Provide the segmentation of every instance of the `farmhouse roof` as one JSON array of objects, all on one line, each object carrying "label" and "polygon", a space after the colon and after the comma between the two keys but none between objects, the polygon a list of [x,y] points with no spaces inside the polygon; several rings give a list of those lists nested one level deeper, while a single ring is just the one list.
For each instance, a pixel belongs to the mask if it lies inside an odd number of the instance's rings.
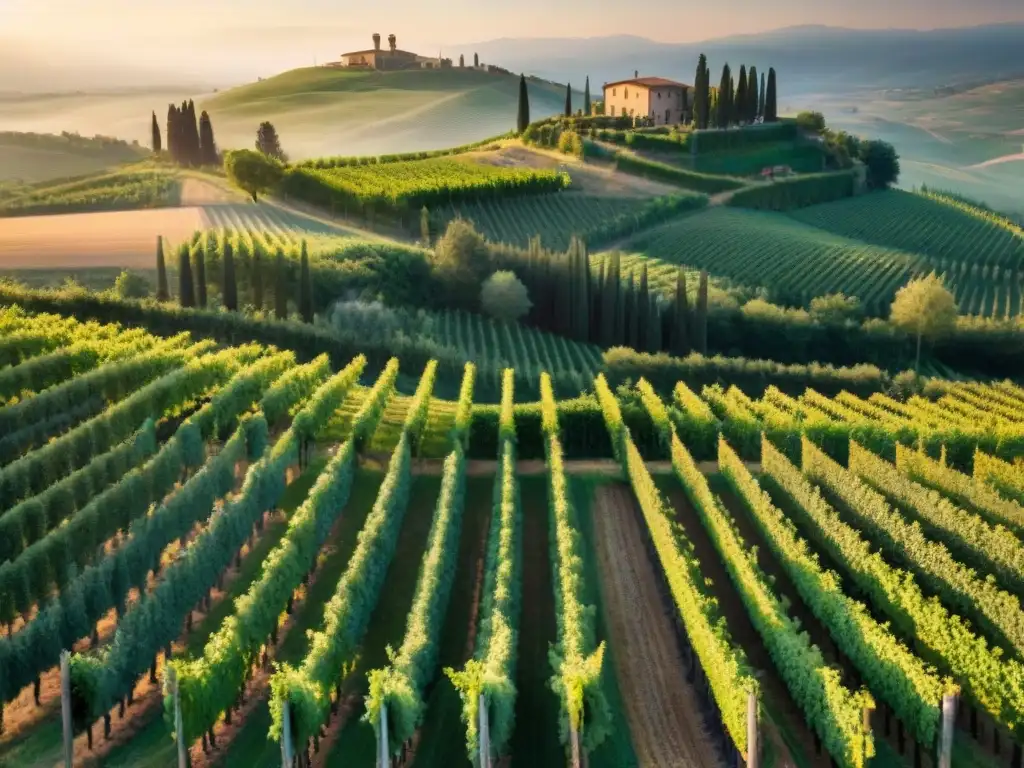
[{"label": "farmhouse roof", "polygon": [[661,77],[637,77],[604,84],[604,88],[621,85],[629,85],[629,84],[646,87],[666,87],[691,88],[689,85]]},{"label": "farmhouse roof", "polygon": [[367,54],[401,55],[410,56],[417,56],[417,54],[399,49],[392,51],[389,49],[367,49],[363,50],[341,53],[342,56],[347,56]]}]

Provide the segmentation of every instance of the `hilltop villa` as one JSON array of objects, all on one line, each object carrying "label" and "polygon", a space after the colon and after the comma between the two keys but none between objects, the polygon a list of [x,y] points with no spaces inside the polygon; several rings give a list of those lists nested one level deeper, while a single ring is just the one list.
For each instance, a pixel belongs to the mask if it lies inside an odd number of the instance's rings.
[{"label": "hilltop villa", "polygon": [[643,77],[635,76],[635,78],[608,83],[603,86],[604,94],[605,114],[615,116],[647,117],[656,125],[683,124],[693,105],[693,90],[691,86],[660,77]]},{"label": "hilltop villa", "polygon": [[382,50],[381,45],[381,35],[376,33],[372,35],[374,45],[372,49],[342,53],[341,62],[330,65],[351,68],[380,70],[431,69],[451,66],[451,60],[432,57],[426,57],[410,52],[397,49],[397,40],[394,34],[388,36],[389,50]]}]

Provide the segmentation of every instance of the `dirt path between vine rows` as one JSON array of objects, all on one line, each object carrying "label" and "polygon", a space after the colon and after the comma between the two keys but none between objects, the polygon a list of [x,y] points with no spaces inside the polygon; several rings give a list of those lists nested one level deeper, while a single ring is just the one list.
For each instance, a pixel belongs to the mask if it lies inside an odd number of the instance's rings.
[{"label": "dirt path between vine rows", "polygon": [[632,494],[626,485],[607,485],[596,489],[594,527],[602,594],[605,598],[610,639],[615,651],[616,672],[637,757],[641,765],[651,768],[679,768],[683,766],[720,766],[716,748],[708,738],[696,693],[686,681],[686,673],[671,622],[664,612],[653,567],[648,558],[639,528]]}]

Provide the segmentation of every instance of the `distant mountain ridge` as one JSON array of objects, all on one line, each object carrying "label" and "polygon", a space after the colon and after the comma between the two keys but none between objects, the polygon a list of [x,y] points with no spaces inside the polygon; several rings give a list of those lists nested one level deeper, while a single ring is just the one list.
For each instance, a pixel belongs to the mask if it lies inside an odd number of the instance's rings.
[{"label": "distant mountain ridge", "polygon": [[921,31],[901,29],[864,30],[812,25],[783,28],[763,33],[734,36],[695,43],[663,43],[631,35],[590,38],[505,38],[459,46],[479,52],[483,60],[498,61],[513,71],[525,71],[548,79],[578,82],[588,75],[595,86],[638,72],[650,75],[656,74],[692,82],[698,54],[705,53],[716,76],[723,63],[756,65],[761,71],[773,65],[785,81],[785,94],[795,94],[827,89],[934,87],[984,79],[1006,79],[1024,76],[1024,60],[1020,41],[1024,39],[1024,22],[976,27]]}]

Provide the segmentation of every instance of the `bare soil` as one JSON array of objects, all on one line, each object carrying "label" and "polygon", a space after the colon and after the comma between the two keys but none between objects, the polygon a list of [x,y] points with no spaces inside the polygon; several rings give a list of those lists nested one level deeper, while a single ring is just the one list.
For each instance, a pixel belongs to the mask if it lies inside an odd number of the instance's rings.
[{"label": "bare soil", "polygon": [[604,485],[595,490],[594,526],[600,578],[611,642],[615,649],[616,673],[637,758],[644,767],[719,766],[718,753],[706,734],[696,693],[686,681],[685,666],[680,656],[673,627],[663,610],[655,573],[645,550],[632,494],[626,485]]}]

